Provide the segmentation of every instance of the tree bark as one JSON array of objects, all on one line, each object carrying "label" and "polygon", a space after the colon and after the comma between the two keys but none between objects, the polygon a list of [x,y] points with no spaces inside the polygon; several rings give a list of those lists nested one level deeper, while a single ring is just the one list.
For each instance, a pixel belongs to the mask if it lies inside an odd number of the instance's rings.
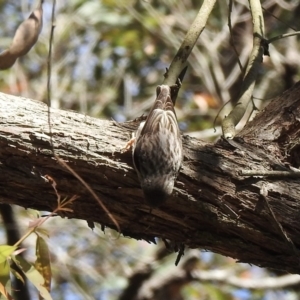
[{"label": "tree bark", "polygon": [[[137,177],[132,164],[131,151],[123,152],[124,147],[130,138],[130,130],[117,126],[114,122],[96,119],[73,112],[51,109],[51,120],[55,153],[86,181],[117,221],[123,235],[152,242],[156,236],[171,241],[173,245],[185,245],[191,248],[201,248],[235,258],[239,261],[300,274],[299,256],[300,238],[300,189],[299,178],[278,177],[274,178],[241,176],[240,171],[245,170],[269,171],[274,170],[290,170],[290,166],[298,169],[300,162],[300,82],[275,99],[232,141],[220,139],[214,144],[201,141],[187,136],[183,136],[184,148],[184,162],[172,196],[162,207],[151,210],[144,201]],[[80,182],[55,159],[52,152],[48,123],[47,106],[40,102],[4,94],[0,94],[0,199],[1,203],[16,204],[24,207],[47,211],[53,211],[57,206],[57,198],[50,179],[54,179],[59,196],[70,198],[74,195],[80,196],[70,207],[73,211],[60,214],[69,218],[78,218],[115,228],[114,224],[95,199]]]}]

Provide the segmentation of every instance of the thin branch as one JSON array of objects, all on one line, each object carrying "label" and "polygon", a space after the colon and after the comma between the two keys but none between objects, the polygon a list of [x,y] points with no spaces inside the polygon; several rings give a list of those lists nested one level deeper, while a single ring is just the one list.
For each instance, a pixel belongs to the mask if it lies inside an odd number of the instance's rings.
[{"label": "thin branch", "polygon": [[233,4],[233,0],[230,0],[229,3],[228,21],[228,24],[230,36],[230,44],[232,47],[237,58],[237,60],[239,67],[242,72],[243,68],[243,67],[240,61],[238,52],[235,46],[235,44],[233,38],[232,30],[231,17],[232,10]]},{"label": "thin branch", "polygon": [[196,281],[202,283],[208,282],[209,283],[220,283],[238,288],[257,290],[277,289],[281,289],[297,285],[300,283],[300,276],[290,274],[276,277],[252,278],[243,278],[238,276],[231,270],[201,270],[198,268],[199,258],[199,250],[190,250],[184,258],[179,267],[173,267],[162,275],[154,274],[150,274],[151,278],[140,287],[140,291],[138,297],[135,299],[152,299],[162,291],[170,298],[171,294],[168,293],[174,287],[183,286],[191,282]]},{"label": "thin branch", "polygon": [[49,49],[47,63],[47,93],[48,113],[48,120],[50,136],[51,142],[52,147],[53,145],[52,136],[51,123],[51,119],[50,121],[51,114],[50,110],[51,106],[51,84],[52,58],[52,49],[54,34],[54,30],[56,25],[55,22],[55,12],[56,0],[53,0],[51,18],[51,28],[49,42]]},{"label": "thin branch", "polygon": [[288,37],[298,35],[300,35],[300,31],[298,31],[296,32],[284,34],[279,35],[274,37],[267,40],[268,45],[269,44],[277,40]]},{"label": "thin branch", "polygon": [[280,22],[285,25],[289,28],[290,28],[295,31],[297,30],[290,25],[279,18],[272,13],[268,10],[266,8],[262,7],[262,8],[264,11],[265,12],[269,14],[274,18]]},{"label": "thin branch", "polygon": [[199,12],[187,33],[181,45],[172,62],[163,82],[163,84],[168,85],[174,85],[181,72],[184,68],[186,66],[186,62],[191,52],[201,33],[204,29],[207,22],[209,16],[215,4],[216,0],[204,0]]},{"label": "thin branch", "polygon": [[239,98],[239,100],[234,108],[227,117],[223,120],[222,125],[223,133],[224,137],[228,139],[232,139],[235,135],[235,127],[240,121],[243,117],[245,113],[252,96],[257,76],[264,52],[264,47],[263,49],[262,43],[264,35],[264,22],[261,5],[259,0],[249,0],[250,9],[252,14],[253,24],[253,46],[252,50],[243,81]]},{"label": "thin branch", "polygon": [[47,77],[47,91],[48,113],[48,122],[50,138],[50,142],[53,154],[56,159],[60,165],[69,171],[89,192],[98,203],[103,210],[109,217],[116,227],[117,230],[120,234],[121,230],[117,221],[113,215],[109,211],[93,190],[82,177],[78,174],[66,163],[56,154],[53,144],[53,138],[51,122],[51,111],[50,113],[51,105],[51,75],[52,53],[52,48],[54,32],[55,26],[56,26],[55,21],[55,12],[56,0],[53,0],[51,20],[52,24],[49,41],[48,65],[47,72],[48,72]]},{"label": "thin branch", "polygon": [[234,286],[234,287],[255,290],[280,289],[288,287],[295,285],[299,285],[300,281],[300,275],[285,275],[277,277],[253,278],[241,278],[234,275],[228,270],[212,270],[208,271],[200,270],[192,272],[193,278],[198,280],[202,282],[218,282],[223,283]]}]

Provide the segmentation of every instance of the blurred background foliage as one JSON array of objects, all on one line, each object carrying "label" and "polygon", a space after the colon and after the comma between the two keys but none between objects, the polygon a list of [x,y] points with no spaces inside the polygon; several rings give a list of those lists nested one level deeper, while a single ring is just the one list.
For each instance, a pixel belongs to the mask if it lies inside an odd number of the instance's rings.
[{"label": "blurred background foliage", "polygon": [[[56,7],[56,21],[54,35],[51,85],[52,89],[52,106],[63,109],[70,109],[99,118],[114,119],[121,122],[137,117],[147,112],[153,103],[156,86],[162,83],[164,72],[171,62],[184,36],[199,10],[202,1],[194,0],[88,0],[59,0]],[[53,281],[53,299],[118,299],[128,284],[128,279],[138,267],[149,262],[154,268],[154,277],[179,272],[174,265],[176,254],[165,255],[163,259],[157,259],[157,253],[165,246],[155,246],[142,242],[117,236],[115,232],[108,230],[104,234],[98,226],[93,231],[82,221],[60,219],[56,217],[44,224],[50,236],[48,240],[52,255]],[[213,142],[220,134],[220,121],[230,110],[236,99],[243,73],[238,64],[238,60],[232,45],[234,44],[243,68],[246,64],[252,47],[252,23],[247,0],[235,0],[231,14],[232,38],[228,26],[228,1],[219,0],[189,59],[189,67],[177,101],[176,110],[182,131],[187,134]],[[0,73],[0,91],[46,102],[47,62],[51,24],[52,1],[46,0],[44,4],[44,26],[36,46],[10,69]],[[254,94],[253,106],[249,108],[243,124],[252,115],[253,107],[260,110],[274,97],[293,85],[300,77],[300,37],[294,36],[270,44],[270,57],[265,56]],[[152,297],[138,299],[266,299],[299,299],[298,287],[278,291],[259,289],[248,290],[218,281],[204,282],[193,280],[179,287],[171,298]],[[266,39],[300,29],[300,4],[298,0],[263,0],[262,4],[265,14]],[[0,5],[0,51],[8,47],[17,27],[30,13],[38,2],[27,0],[1,0]],[[192,268],[204,270],[230,270],[240,278],[264,278],[277,275],[270,271],[243,264],[236,264],[234,260],[210,253],[198,251],[198,263]],[[14,208],[22,232],[26,230],[30,213],[20,208]],[[25,240],[28,260],[34,255],[35,237]],[[216,133],[213,129],[213,123],[219,111],[229,101],[216,120]],[[2,227],[0,243],[7,243]],[[38,299],[33,290],[31,299]]]}]

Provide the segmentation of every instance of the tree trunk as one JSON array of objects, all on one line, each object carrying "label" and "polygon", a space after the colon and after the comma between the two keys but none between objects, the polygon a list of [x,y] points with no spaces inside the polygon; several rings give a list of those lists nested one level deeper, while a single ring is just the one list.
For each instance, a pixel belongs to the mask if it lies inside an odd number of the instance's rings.
[{"label": "tree trunk", "polygon": [[[191,248],[202,248],[238,259],[239,261],[300,274],[299,256],[300,238],[300,189],[299,178],[281,177],[243,177],[240,172],[244,170],[253,170],[263,172],[274,170],[289,171],[291,166],[298,168],[300,163],[300,82],[293,87],[275,99],[231,142],[220,138],[215,144],[207,143],[184,135],[184,162],[172,196],[165,204],[158,208],[151,210],[144,201],[137,177],[132,164],[131,151],[123,152],[124,147],[130,138],[130,130],[117,126],[114,122],[99,120],[73,112],[51,109],[51,121],[55,153],[86,181],[117,221],[123,235],[152,242],[156,236],[171,241],[173,245],[185,245]],[[52,184],[54,179],[59,196],[70,198],[74,195],[80,196],[71,206],[72,212],[58,213],[64,216],[86,220],[90,223],[97,222],[109,227],[116,228],[112,220],[86,188],[53,157],[48,124],[47,106],[40,102],[4,94],[0,94],[0,202],[41,210],[52,211],[57,207],[57,197]]]}]

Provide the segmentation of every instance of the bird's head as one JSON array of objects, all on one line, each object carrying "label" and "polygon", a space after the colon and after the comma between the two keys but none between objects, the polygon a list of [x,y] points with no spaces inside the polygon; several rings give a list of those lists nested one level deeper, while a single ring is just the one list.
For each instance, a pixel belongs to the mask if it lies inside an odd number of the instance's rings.
[{"label": "bird's head", "polygon": [[147,202],[150,206],[155,207],[159,206],[164,203],[167,199],[172,193],[174,185],[174,180],[175,180],[174,176],[167,175],[163,175],[165,176],[155,177],[156,176],[145,178],[145,179],[141,181],[141,186],[144,193],[145,198]]}]

